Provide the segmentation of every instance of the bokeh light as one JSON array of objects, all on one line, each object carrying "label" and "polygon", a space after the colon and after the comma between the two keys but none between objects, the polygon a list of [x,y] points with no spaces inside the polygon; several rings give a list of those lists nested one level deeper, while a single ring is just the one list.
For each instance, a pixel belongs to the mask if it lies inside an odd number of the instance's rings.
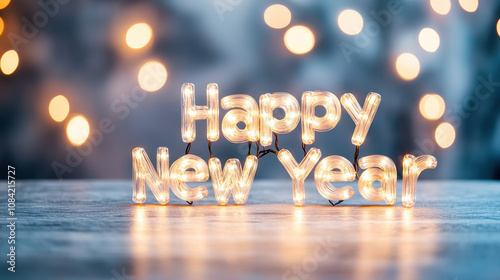
[{"label": "bokeh light", "polygon": [[165,83],[167,79],[168,74],[166,68],[160,62],[156,61],[151,61],[144,64],[140,69],[138,75],[138,81],[141,88],[146,91],[150,92],[154,92],[160,89]]},{"label": "bokeh light", "polygon": [[500,18],[497,22],[496,28],[497,30],[498,35],[500,36]]},{"label": "bokeh light", "polygon": [[5,75],[9,75],[13,73],[17,68],[19,63],[19,57],[16,51],[14,50],[9,50],[3,54],[0,60],[0,67],[2,71]]},{"label": "bokeh light", "polygon": [[89,135],[90,131],[90,127],[88,121],[83,116],[79,115],[74,117],[69,121],[69,122],[67,126],[67,131],[66,129],[68,139],[72,144],[77,146],[83,144],[87,139]]},{"label": "bokeh light", "polygon": [[57,121],[55,122],[60,122],[64,120],[67,116],[69,112],[70,106],[68,100],[63,95],[59,95],[57,96],[56,96],[50,101],[49,106],[49,113],[53,120]]},{"label": "bokeh light", "polygon": [[459,0],[459,3],[462,8],[466,11],[471,13],[476,11],[478,7],[478,0]]},{"label": "bokeh light", "polygon": [[449,12],[451,8],[451,1],[449,0],[430,0],[430,4],[433,10],[438,14],[443,15],[447,15]]},{"label": "bokeh light", "polygon": [[281,29],[289,25],[291,21],[291,12],[286,6],[278,4],[277,4],[269,6],[265,11],[264,14],[264,20],[267,25],[272,28],[279,29]]},{"label": "bokeh light", "polygon": [[430,52],[435,52],[439,47],[440,43],[440,39],[439,35],[434,29],[430,28],[424,28],[420,31],[419,36],[419,41],[420,45],[425,51]]},{"label": "bokeh light", "polygon": [[420,64],[418,58],[414,55],[410,53],[403,53],[397,58],[396,63],[396,69],[400,77],[405,80],[411,80],[415,79],[418,75],[420,70]]},{"label": "bokeh light", "polygon": [[444,114],[446,106],[444,101],[442,97],[440,95],[436,94],[425,94],[421,99],[419,105],[420,112],[424,118],[431,120],[436,120],[438,119]]},{"label": "bokeh light", "polygon": [[0,37],[3,32],[4,30],[4,22],[2,18],[0,16]]},{"label": "bokeh light", "polygon": [[454,128],[450,123],[444,122],[439,125],[436,129],[435,134],[435,138],[436,142],[440,147],[444,149],[449,147],[454,143],[456,135],[455,129]]},{"label": "bokeh light", "polygon": [[313,32],[308,28],[304,26],[298,25],[299,26],[294,26],[287,30],[284,36],[284,42],[286,46],[289,51],[295,54],[303,54],[307,53],[311,51],[315,44],[315,38]]},{"label": "bokeh light", "polygon": [[129,28],[126,35],[126,42],[129,47],[134,49],[138,49],[143,47],[151,40],[152,34],[152,30],[150,26],[148,24],[144,23],[137,23]]},{"label": "bokeh light", "polygon": [[10,1],[11,0],[0,0],[0,9],[4,9],[5,7],[9,5]]},{"label": "bokeh light", "polygon": [[363,19],[361,15],[356,11],[351,9],[346,9],[348,10],[344,10],[339,14],[338,19],[338,25],[341,30],[346,34],[351,35],[356,35],[360,33],[362,31],[363,27]]}]

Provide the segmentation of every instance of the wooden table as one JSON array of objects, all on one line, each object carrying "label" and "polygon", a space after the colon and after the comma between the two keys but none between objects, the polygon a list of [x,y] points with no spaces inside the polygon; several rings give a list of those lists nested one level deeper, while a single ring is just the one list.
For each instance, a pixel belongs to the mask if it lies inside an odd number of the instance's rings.
[{"label": "wooden table", "polygon": [[292,199],[291,181],[255,181],[248,202],[242,206],[217,206],[211,187],[209,197],[190,206],[174,197],[168,206],[158,206],[149,192],[147,205],[134,205],[131,199],[132,190],[131,181],[64,181],[17,181],[16,273],[7,272],[6,192],[1,192],[2,210],[1,251],[3,267],[0,273],[0,279],[112,279],[116,280],[139,279],[391,279],[500,279],[500,182],[488,181],[418,181],[417,207],[407,208],[401,207],[401,182],[398,182],[398,199],[395,207],[365,201],[357,192],[354,198],[334,207],[319,195],[312,181],[306,184],[306,207],[294,207]]}]

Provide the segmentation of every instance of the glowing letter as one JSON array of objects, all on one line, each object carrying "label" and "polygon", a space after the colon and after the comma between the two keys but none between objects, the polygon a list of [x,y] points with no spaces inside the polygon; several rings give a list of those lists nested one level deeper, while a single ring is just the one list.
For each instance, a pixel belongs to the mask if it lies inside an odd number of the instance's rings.
[{"label": "glowing letter", "polygon": [[[221,103],[222,108],[226,110],[237,107],[241,108],[243,109],[234,109],[228,112],[224,117],[222,123],[222,132],[225,138],[231,142],[236,143],[241,143],[249,141],[255,142],[259,140],[259,108],[256,101],[251,96],[242,94],[233,95],[222,98]],[[244,129],[237,128],[237,124],[242,121],[245,125]]]},{"label": "glowing letter", "polygon": [[[208,166],[205,161],[199,157],[188,153],[174,162],[171,168],[171,184],[172,190],[176,196],[183,200],[190,201],[197,201],[207,196],[208,192],[205,186],[201,186],[191,189],[184,183],[189,182],[203,182],[208,180],[209,176]],[[194,169],[194,171],[188,171],[188,169]]]},{"label": "glowing letter", "polygon": [[209,159],[209,167],[216,199],[221,205],[227,205],[232,190],[234,201],[235,199],[236,204],[243,204],[247,201],[257,167],[258,161],[256,156],[248,155],[242,172],[240,161],[237,159],[229,159],[224,166],[224,170],[222,173],[221,163],[219,159],[214,157]]},{"label": "glowing letter", "polygon": [[321,151],[316,148],[311,148],[307,153],[303,160],[298,165],[293,156],[288,150],[284,149],[279,150],[278,155],[277,154],[279,160],[283,165],[289,174],[292,179],[293,185],[293,198],[295,205],[300,206],[304,204],[305,200],[305,194],[304,181],[311,171],[316,163],[318,162],[321,156]]},{"label": "glowing letter", "polygon": [[[260,96],[260,104],[260,141],[263,147],[271,145],[272,141],[272,132],[283,134],[293,131],[298,124],[300,117],[300,110],[298,101],[294,96],[288,93],[276,93],[270,94],[268,93]],[[280,120],[273,117],[273,110],[277,108],[282,108],[286,115]]]},{"label": "glowing letter", "polygon": [[217,141],[219,137],[219,107],[218,86],[214,83],[207,85],[207,106],[195,106],[195,88],[194,84],[188,83],[184,83],[181,90],[182,94],[181,109],[181,119],[182,123],[181,126],[182,138],[184,142],[189,143],[193,142],[196,138],[196,128],[195,121],[205,119],[207,120],[207,139],[210,141]]},{"label": "glowing letter", "polygon": [[133,161],[133,201],[137,203],[144,203],[146,200],[146,194],[145,183],[147,183],[159,203],[166,204],[169,202],[169,153],[167,147],[159,147],[157,150],[157,173],[155,170],[147,154],[143,148],[138,147],[133,149],[132,153]]},{"label": "glowing letter", "polygon": [[[376,202],[383,200],[389,205],[393,205],[396,200],[396,194],[397,172],[394,162],[388,157],[380,155],[373,155],[364,157],[359,160],[359,167],[366,170],[361,175],[358,182],[358,188],[360,193],[365,199]],[[378,181],[382,184],[381,188],[374,188],[372,184],[374,181]]]},{"label": "glowing letter", "polygon": [[416,186],[417,180],[420,174],[423,170],[436,168],[437,164],[436,158],[430,155],[423,155],[418,157],[408,154],[404,156],[403,163],[403,182],[402,201],[403,205],[407,207],[411,207],[415,205],[416,199]]},{"label": "glowing letter", "polygon": [[[307,145],[313,144],[315,140],[315,131],[322,132],[329,131],[335,127],[340,119],[341,115],[341,109],[339,100],[334,94],[324,91],[317,91],[311,92],[310,91],[304,93],[302,97],[302,142]],[[315,107],[322,106],[327,110],[323,117],[317,117],[315,114]]]},{"label": "glowing letter", "polygon": [[373,92],[368,94],[365,101],[363,109],[360,106],[353,94],[349,93],[345,93],[341,98],[341,102],[344,107],[356,125],[351,141],[355,146],[359,146],[363,144],[371,124],[377,111],[381,98],[379,94]]},{"label": "glowing letter", "polygon": [[[354,189],[350,186],[342,187],[337,189],[329,182],[347,182],[354,181],[356,178],[355,170],[351,162],[341,156],[331,155],[321,160],[316,168],[314,175],[316,187],[322,196],[329,200],[346,200],[352,198],[354,195]],[[333,171],[337,169],[340,171]]]}]

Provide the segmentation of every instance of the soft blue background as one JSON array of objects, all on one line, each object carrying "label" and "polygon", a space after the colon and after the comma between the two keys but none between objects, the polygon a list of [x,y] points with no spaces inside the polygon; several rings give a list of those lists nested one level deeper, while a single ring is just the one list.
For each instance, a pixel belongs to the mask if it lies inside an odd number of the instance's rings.
[{"label": "soft blue background", "polygon": [[[198,105],[205,104],[205,86],[211,82],[219,83],[220,97],[240,93],[250,94],[256,98],[267,92],[287,91],[300,99],[302,92],[309,90],[328,90],[340,97],[345,92],[353,92],[361,103],[368,92],[378,92],[383,99],[359,156],[382,154],[394,159],[400,173],[403,154],[433,154],[439,161],[438,169],[422,172],[422,178],[500,178],[500,83],[491,87],[488,96],[478,101],[475,91],[484,79],[500,82],[500,38],[494,29],[500,14],[500,4],[482,0],[476,13],[467,13],[453,0],[450,13],[444,17],[432,11],[428,1],[401,1],[401,12],[392,15],[386,27],[380,27],[374,15],[387,8],[389,1],[283,1],[292,11],[292,25],[302,24],[312,29],[316,37],[316,45],[310,53],[302,56],[293,55],[283,45],[283,35],[286,29],[276,30],[268,27],[263,20],[263,13],[267,6],[278,2],[256,1],[74,1],[58,5],[59,9],[34,35],[15,47],[12,39],[13,33],[22,36],[22,27],[43,9],[33,1],[14,1],[0,13],[7,27],[0,37],[0,53],[16,47],[20,56],[20,66],[12,76],[0,75],[0,166],[14,165],[19,178],[57,178],[53,166],[56,161],[69,169],[59,178],[131,178],[131,150],[138,146],[144,147],[153,160],[157,146],[168,146],[172,161],[184,154],[185,147],[180,134],[180,89],[183,82],[192,82],[197,86],[196,96]],[[66,95],[71,105],[70,115],[83,114],[89,121],[92,129],[98,128],[101,120],[110,119],[115,130],[104,135],[99,143],[91,146],[87,154],[78,159],[67,156],[76,151],[68,142],[65,132],[67,122],[57,123],[51,120],[47,109],[51,98],[60,94]],[[331,131],[317,134],[317,141],[313,146],[322,149],[323,156],[337,154],[352,160],[354,146],[349,142],[355,125],[343,109],[340,123]],[[127,105],[126,101],[137,86],[137,71],[143,63],[152,59],[162,61],[168,70],[168,80],[163,88]],[[154,40],[148,49],[134,52],[125,47],[123,34],[117,31],[140,21],[147,21],[153,28]],[[419,113],[418,102],[423,95],[430,92],[441,94],[448,105],[445,115],[438,121],[425,120]],[[418,79],[408,82],[400,80],[394,69],[394,59],[402,52],[412,52],[420,59],[421,69]],[[359,36],[347,36],[340,31],[336,22],[337,15],[345,8],[354,8],[364,16],[365,28]],[[434,129],[443,121],[452,122],[457,130],[457,139],[451,148],[443,150],[434,143]],[[233,144],[222,138],[213,145],[213,153],[223,161],[231,157],[245,159],[247,144]],[[260,159],[257,178],[289,176],[273,154]],[[440,34],[441,44],[436,53],[426,53],[418,44],[418,33],[424,27],[432,27]],[[299,126],[294,132],[279,137],[280,147],[290,149],[299,161],[302,157]],[[205,124],[198,121],[198,135],[191,152],[208,160]],[[341,51],[341,44],[355,47],[357,51],[347,58]],[[375,32],[366,31],[370,24]],[[221,108],[221,121],[225,112]]]}]

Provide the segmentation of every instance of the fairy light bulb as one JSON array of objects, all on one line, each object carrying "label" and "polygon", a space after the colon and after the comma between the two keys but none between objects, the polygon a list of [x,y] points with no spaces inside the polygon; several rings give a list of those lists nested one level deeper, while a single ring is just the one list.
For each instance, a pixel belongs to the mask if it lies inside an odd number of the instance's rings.
[{"label": "fairy light bulb", "polygon": [[312,170],[315,165],[319,160],[321,156],[321,151],[316,148],[311,148],[301,162],[298,165],[292,154],[288,150],[284,149],[279,150],[277,154],[278,159],[283,165],[292,179],[293,187],[293,199],[296,206],[302,206],[305,201],[305,189],[304,182],[306,178]]},{"label": "fairy light bulb", "polygon": [[378,94],[372,92],[367,95],[363,108],[362,108],[353,94],[349,93],[345,93],[341,98],[341,102],[343,106],[351,117],[356,125],[351,141],[355,146],[361,146],[364,142],[369,129],[376,113],[382,97]]},{"label": "fairy light bulb", "polygon": [[[222,98],[221,103],[221,107],[225,110],[231,109],[224,117],[222,121],[222,133],[225,138],[232,143],[255,142],[259,140],[259,120],[260,118],[258,105],[254,98],[248,95],[242,94],[235,94],[237,95],[232,95]],[[241,129],[236,125],[241,122],[245,124],[245,128]],[[233,109],[234,108],[243,108],[241,109]]]},{"label": "fairy light bulb", "polygon": [[[300,107],[296,98],[292,95],[288,93],[275,93],[271,94],[267,93],[261,96],[259,101],[260,105],[260,141],[262,146],[266,147],[272,144],[272,133],[285,134],[294,130],[300,120]],[[285,116],[281,119],[277,119],[273,117],[273,109],[280,108],[284,110]]]},{"label": "fairy light bulb", "polygon": [[185,143],[192,143],[196,138],[196,120],[207,120],[207,139],[210,141],[217,141],[219,137],[219,99],[218,84],[212,83],[207,85],[207,106],[196,106],[195,99],[195,86],[191,83],[183,83],[181,90],[182,97],[181,108],[181,128],[182,138]]},{"label": "fairy light bulb", "polygon": [[247,201],[249,194],[255,175],[257,169],[258,161],[256,156],[250,155],[247,156],[243,170],[242,170],[241,165],[239,160],[234,158],[227,161],[222,172],[221,163],[219,159],[214,157],[210,158],[209,163],[209,167],[216,200],[222,205],[226,205],[228,203],[231,193],[233,194],[233,198],[236,204],[243,204]]},{"label": "fairy light bulb", "polygon": [[[195,155],[187,154],[178,159],[172,164],[171,171],[171,186],[172,190],[176,196],[183,200],[190,201],[196,201],[202,199],[208,195],[208,189],[204,186],[200,186],[193,188],[189,188],[185,182],[204,182],[208,180],[209,176],[209,171],[206,162],[201,158]],[[192,168],[195,171],[187,171]]]},{"label": "fairy light bulb", "polygon": [[[338,98],[332,93],[324,91],[316,91],[312,92],[305,92],[302,96],[302,110],[301,114],[302,120],[301,124],[302,128],[302,142],[308,145],[313,144],[315,140],[315,131],[322,132],[329,131],[335,127],[340,119],[341,115],[341,107]],[[315,108],[318,106],[323,106],[326,111],[325,115],[322,117],[317,117],[315,114]]]},{"label": "fairy light bulb", "polygon": [[165,147],[159,147],[157,150],[157,170],[155,170],[147,154],[143,148],[138,147],[133,149],[132,154],[133,162],[133,201],[137,203],[144,203],[146,200],[146,190],[145,185],[147,184],[155,197],[160,204],[167,204],[169,201],[169,150]]},{"label": "fairy light bulb", "polygon": [[354,195],[353,187],[349,186],[339,188],[335,188],[330,182],[350,182],[356,180],[356,173],[352,163],[342,156],[332,155],[321,160],[315,170],[314,177],[316,187],[319,193],[325,198],[329,200],[346,200],[352,198]]},{"label": "fairy light bulb", "polygon": [[423,170],[436,168],[437,164],[436,158],[430,155],[424,155],[417,157],[410,154],[404,155],[403,164],[403,178],[402,201],[403,205],[407,207],[414,207],[416,200],[416,186],[418,178],[420,174]]},{"label": "fairy light bulb", "polygon": [[[364,157],[359,160],[359,167],[366,170],[361,174],[358,183],[358,189],[363,198],[376,202],[383,200],[389,205],[393,205],[396,200],[396,194],[397,172],[394,162],[388,157],[380,155],[373,155]],[[374,188],[373,183],[378,180],[381,184],[381,188]]]}]

